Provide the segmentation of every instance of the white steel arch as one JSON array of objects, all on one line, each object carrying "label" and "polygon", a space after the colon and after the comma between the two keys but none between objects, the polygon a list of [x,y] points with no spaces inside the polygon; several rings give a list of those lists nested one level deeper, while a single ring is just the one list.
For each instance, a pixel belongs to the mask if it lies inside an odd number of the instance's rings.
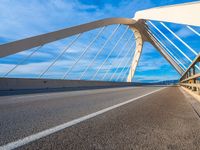
[{"label": "white steel arch", "polygon": [[[12,42],[0,45],[0,57],[4,57],[13,54],[29,49],[49,43],[55,41],[78,34],[98,28],[109,25],[118,24],[122,24],[130,26],[128,27],[136,34],[134,34],[136,42],[136,49],[131,66],[127,79],[127,82],[131,82],[141,55],[143,42],[148,40],[149,38],[143,33],[145,29],[144,28],[145,24],[143,23],[139,23],[133,19],[123,18],[107,18],[109,19],[105,19],[96,21],[89,23],[60,30],[32,37]],[[167,57],[165,57],[170,63],[174,66]],[[177,66],[174,68],[178,71],[180,68],[177,69]],[[160,49],[157,50],[160,51]]]},{"label": "white steel arch", "polygon": [[136,22],[134,19],[126,18],[108,18],[106,19],[99,20],[92,22],[88,23],[72,27],[59,30],[52,32],[47,33],[20,40],[0,45],[0,58],[3,57],[13,54],[29,49],[39,46],[65,38],[81,33],[88,31],[105,26],[116,24],[133,25],[133,27]]},{"label": "white steel arch", "polygon": [[153,8],[140,11],[136,12],[134,18],[136,20],[144,19],[147,20],[153,20],[167,22],[171,22],[181,24],[185,24],[189,25],[200,26],[200,21],[199,17],[200,11],[200,1],[196,1],[198,2],[183,3],[183,4],[172,5],[160,7]]},{"label": "white steel arch", "polygon": [[135,37],[136,43],[136,47],[133,59],[131,65],[127,79],[127,82],[131,82],[136,70],[136,68],[138,64],[141,54],[143,45],[143,41],[142,36],[139,30],[134,27],[131,27],[132,31],[133,30]]},{"label": "white steel arch", "polygon": [[129,26],[130,28],[135,34],[134,34],[136,42],[136,49],[131,65],[127,79],[128,82],[131,82],[133,77],[141,55],[143,44],[146,41],[151,43],[181,75],[184,71],[162,48],[156,40],[151,34],[148,30],[144,20],[154,20],[170,22],[179,23],[189,25],[195,25],[200,26],[199,12],[200,8],[200,2],[194,2],[192,3],[187,3],[178,5],[174,5],[168,6],[149,9],[137,12],[134,18],[130,19],[131,18],[109,18],[96,21],[76,26],[56,31],[20,40],[0,45],[0,58],[3,57],[20,52],[25,50],[44,45],[51,42],[59,40],[65,38],[88,31],[105,26],[116,24],[121,24]]}]

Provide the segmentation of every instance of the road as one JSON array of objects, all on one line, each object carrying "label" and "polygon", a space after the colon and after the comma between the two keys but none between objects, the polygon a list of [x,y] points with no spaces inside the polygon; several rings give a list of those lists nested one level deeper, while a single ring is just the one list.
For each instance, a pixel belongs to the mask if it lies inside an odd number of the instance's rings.
[{"label": "road", "polygon": [[[79,91],[46,93],[9,96],[4,96],[0,97],[0,142],[1,148],[9,148],[18,147],[18,149],[121,149],[200,149],[200,120],[198,116],[184,94],[180,90],[178,87],[129,87],[127,88],[116,88],[92,90]],[[23,139],[21,142],[19,139]]]}]

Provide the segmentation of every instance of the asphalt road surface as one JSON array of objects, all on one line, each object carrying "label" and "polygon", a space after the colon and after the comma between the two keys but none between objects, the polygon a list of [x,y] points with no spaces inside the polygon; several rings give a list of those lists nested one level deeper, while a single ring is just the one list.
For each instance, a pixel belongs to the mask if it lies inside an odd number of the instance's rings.
[{"label": "asphalt road surface", "polygon": [[180,91],[179,87],[130,87],[126,88],[116,88],[80,91],[68,92],[64,92],[46,93],[10,96],[4,96],[0,97],[0,145],[4,148],[8,149],[12,148],[25,149],[85,149],[120,149],[183,149],[189,150],[196,149],[200,149],[200,121],[199,117],[194,110],[187,97]]}]

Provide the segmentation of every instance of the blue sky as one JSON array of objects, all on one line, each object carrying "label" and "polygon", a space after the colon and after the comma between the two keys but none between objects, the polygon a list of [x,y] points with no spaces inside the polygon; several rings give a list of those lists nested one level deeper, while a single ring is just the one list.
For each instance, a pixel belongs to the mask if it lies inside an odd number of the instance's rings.
[{"label": "blue sky", "polygon": [[[0,9],[0,18],[1,22],[0,27],[0,42],[1,44],[28,37],[49,32],[60,29],[88,22],[100,19],[112,17],[133,17],[136,11],[159,6],[188,2],[192,2],[189,0],[138,0],[81,0],[19,0],[1,0]],[[179,75],[159,53],[149,44],[145,42],[143,49],[142,55],[133,81],[149,82],[165,80],[178,79]],[[46,45],[36,54],[11,73],[9,77],[37,77],[54,59],[61,51],[74,37],[65,39]],[[44,77],[55,78],[61,78],[63,74],[78,57],[91,38],[95,36],[99,31],[99,29],[87,33],[82,36],[77,44],[70,48],[67,54],[62,57],[61,60],[52,67]],[[93,45],[91,52],[87,54],[73,70],[73,72],[69,75],[69,79],[78,79],[81,73],[90,61],[114,28],[116,28],[116,24],[105,29],[104,33],[99,41]],[[100,80],[110,66],[113,66],[105,79],[109,80],[115,70],[118,74],[114,78],[120,79],[119,74],[127,60],[134,54],[130,52],[127,57],[125,53],[121,55],[125,57],[124,61],[116,57],[120,51],[116,50],[99,72],[99,73],[95,79]],[[170,27],[193,48],[198,52],[198,45],[199,37],[193,35],[184,25],[176,25],[168,23],[167,25]],[[104,52],[95,62],[85,75],[83,79],[90,79],[106,57],[106,55],[120,36],[125,31],[125,26],[121,26],[118,33],[110,44],[106,48]],[[0,72],[1,76],[32,51],[33,50],[28,50],[15,55],[0,59]],[[155,22],[155,24],[159,26],[166,35],[175,41],[177,45],[182,46],[173,36],[161,27],[159,23]],[[184,47],[181,47],[191,58],[195,57]],[[116,71],[117,62],[122,62],[120,68]],[[124,74],[128,68],[127,66],[121,74]],[[131,36],[131,32],[127,32],[127,37]],[[170,47],[173,52],[177,53],[175,49]],[[177,56],[183,59],[180,53]],[[199,27],[195,29],[199,31]],[[188,40],[192,38],[194,40]],[[188,66],[190,64],[186,62]],[[161,40],[165,41],[164,38]]]}]

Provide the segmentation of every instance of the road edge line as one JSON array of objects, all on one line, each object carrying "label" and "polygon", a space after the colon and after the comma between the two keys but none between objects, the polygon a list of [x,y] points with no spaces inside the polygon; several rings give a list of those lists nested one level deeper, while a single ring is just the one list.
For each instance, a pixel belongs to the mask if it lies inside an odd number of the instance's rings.
[{"label": "road edge line", "polygon": [[107,112],[114,109],[132,102],[139,99],[147,96],[160,91],[167,88],[168,87],[163,87],[165,88],[161,88],[148,93],[137,97],[126,101],[103,109],[85,116],[81,117],[78,118],[65,123],[59,125],[42,131],[28,136],[24,138],[17,140],[13,142],[8,143],[4,145],[0,146],[0,150],[9,150],[14,149],[20,147],[29,143],[40,139],[47,136],[55,133],[62,130],[74,125],[82,122],[92,118],[99,115]]}]

